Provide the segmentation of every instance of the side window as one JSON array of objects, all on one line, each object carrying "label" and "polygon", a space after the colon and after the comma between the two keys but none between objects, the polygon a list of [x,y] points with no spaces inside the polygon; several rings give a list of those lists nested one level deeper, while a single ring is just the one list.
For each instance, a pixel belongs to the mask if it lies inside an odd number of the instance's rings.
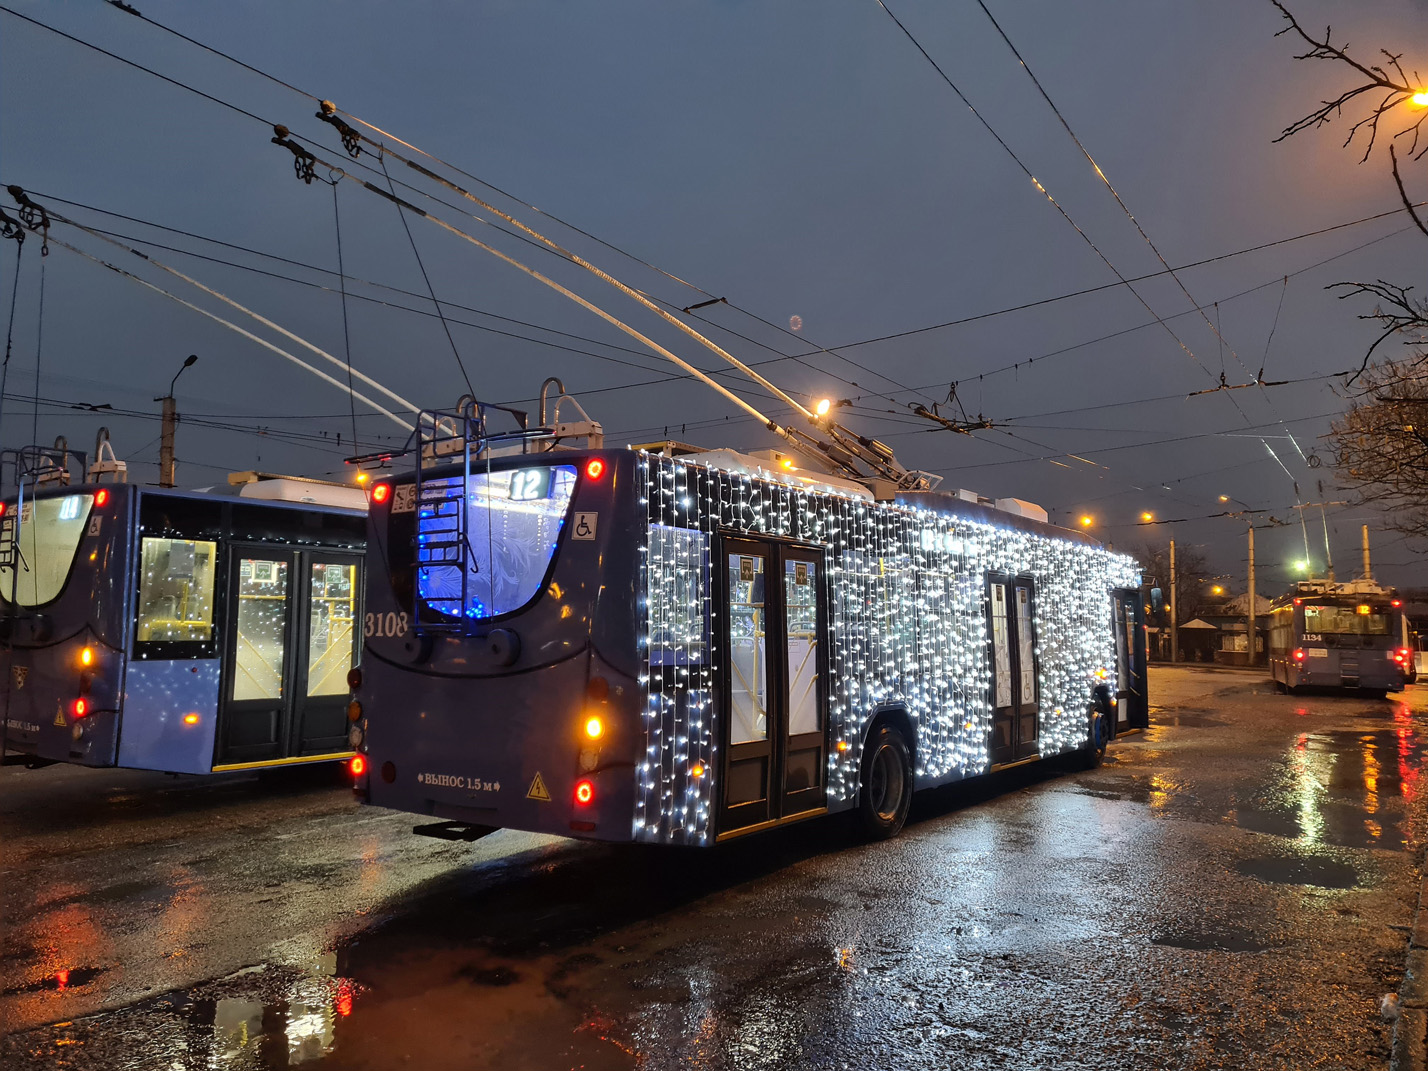
[{"label": "side window", "polygon": [[214,599],[217,544],[211,541],[145,537],[142,541],[135,645],[163,644],[164,652],[153,649],[152,657],[209,657],[214,639]]}]

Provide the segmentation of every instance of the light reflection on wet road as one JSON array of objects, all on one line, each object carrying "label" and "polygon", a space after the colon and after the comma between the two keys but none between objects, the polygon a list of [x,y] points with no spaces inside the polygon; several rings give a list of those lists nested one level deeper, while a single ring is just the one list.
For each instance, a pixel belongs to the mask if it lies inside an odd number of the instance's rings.
[{"label": "light reflection on wet road", "polygon": [[[352,809],[344,792],[316,781],[192,788],[108,773],[0,772],[6,939],[0,966],[0,1016],[16,1033],[0,1043],[5,1068],[542,1068],[789,1067],[1384,1068],[1388,1037],[1374,1002],[1399,985],[1418,882],[1414,859],[1424,842],[1421,791],[1428,688],[1410,690],[1405,702],[1275,695],[1252,673],[1153,670],[1154,728],[1116,744],[1109,764],[1090,773],[1032,768],[921,798],[904,836],[888,844],[856,845],[839,822],[825,822],[703,853],[614,849],[503,833],[470,847],[411,838],[410,820]],[[86,777],[128,787],[96,794]]]}]

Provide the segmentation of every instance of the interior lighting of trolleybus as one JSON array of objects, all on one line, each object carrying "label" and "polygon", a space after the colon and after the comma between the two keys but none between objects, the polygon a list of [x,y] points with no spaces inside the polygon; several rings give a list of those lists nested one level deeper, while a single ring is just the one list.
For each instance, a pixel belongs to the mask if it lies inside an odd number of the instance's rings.
[{"label": "interior lighting of trolleybus", "polygon": [[[457,499],[423,506],[418,515],[418,592],[428,606],[439,612],[475,619],[492,617],[519,609],[537,596],[556,550],[575,487],[577,473],[573,464],[472,475],[464,481],[466,501],[465,526],[458,526],[456,510],[461,508],[462,478],[435,480],[429,485],[434,493],[455,493]],[[450,543],[452,534],[463,527],[465,538],[456,552],[438,544]]]},{"label": "interior lighting of trolleybus", "polygon": [[1132,558],[1083,543],[918,508],[869,501],[834,492],[809,493],[790,481],[717,471],[647,454],[639,463],[640,499],[647,512],[640,678],[648,693],[632,835],[641,842],[704,844],[710,839],[714,779],[693,775],[694,768],[716,768],[713,709],[719,654],[704,649],[715,622],[712,539],[719,530],[826,546],[829,602],[826,641],[829,667],[827,796],[830,803],[856,798],[866,721],[880,704],[901,704],[919,727],[918,776],[970,775],[990,769],[988,744],[993,713],[984,597],[987,573],[1032,577],[1036,583],[1040,754],[1047,757],[1085,745],[1087,707],[1098,669],[1116,674],[1111,590],[1140,587],[1140,571]]}]

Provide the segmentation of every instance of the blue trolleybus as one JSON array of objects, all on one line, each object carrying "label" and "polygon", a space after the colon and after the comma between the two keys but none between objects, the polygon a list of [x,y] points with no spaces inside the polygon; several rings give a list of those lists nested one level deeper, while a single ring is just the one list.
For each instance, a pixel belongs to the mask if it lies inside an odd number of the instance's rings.
[{"label": "blue trolleybus", "polygon": [[201,493],[145,488],[120,483],[22,484],[19,495],[0,503],[0,627],[5,761],[35,766],[56,762],[199,773],[348,758],[347,676],[359,651],[356,630],[362,590],[365,496],[357,488],[243,473],[239,483]]},{"label": "blue trolleybus", "polygon": [[1145,640],[1136,563],[1082,535],[1050,525],[1036,507],[1010,499],[994,505],[967,493],[899,493],[881,502],[860,483],[811,470],[795,455],[694,452],[670,443],[641,448],[560,450],[528,434],[512,456],[488,441],[422,444],[415,472],[383,478],[371,488],[364,664],[352,673],[356,788],[366,802],[432,818],[416,831],[469,840],[502,827],[613,841],[699,846],[834,812],[858,810],[872,835],[892,835],[903,824],[912,791],[1044,758],[1075,754],[1095,763],[1115,732],[1146,725]]},{"label": "blue trolleybus", "polygon": [[1269,657],[1270,675],[1278,688],[1292,692],[1308,687],[1357,690],[1380,695],[1401,690],[1416,677],[1406,621],[1395,593],[1368,579],[1345,582],[1311,580],[1299,582],[1293,590],[1270,606]]}]

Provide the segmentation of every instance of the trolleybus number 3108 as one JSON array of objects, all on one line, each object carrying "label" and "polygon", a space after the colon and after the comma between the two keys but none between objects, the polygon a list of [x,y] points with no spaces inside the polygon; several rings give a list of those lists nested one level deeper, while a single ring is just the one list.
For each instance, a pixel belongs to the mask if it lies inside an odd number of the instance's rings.
[{"label": "trolleybus number 3108", "polygon": [[364,637],[393,637],[405,635],[409,626],[409,615],[405,613],[388,612],[384,614],[378,613],[369,613],[365,614]]}]

